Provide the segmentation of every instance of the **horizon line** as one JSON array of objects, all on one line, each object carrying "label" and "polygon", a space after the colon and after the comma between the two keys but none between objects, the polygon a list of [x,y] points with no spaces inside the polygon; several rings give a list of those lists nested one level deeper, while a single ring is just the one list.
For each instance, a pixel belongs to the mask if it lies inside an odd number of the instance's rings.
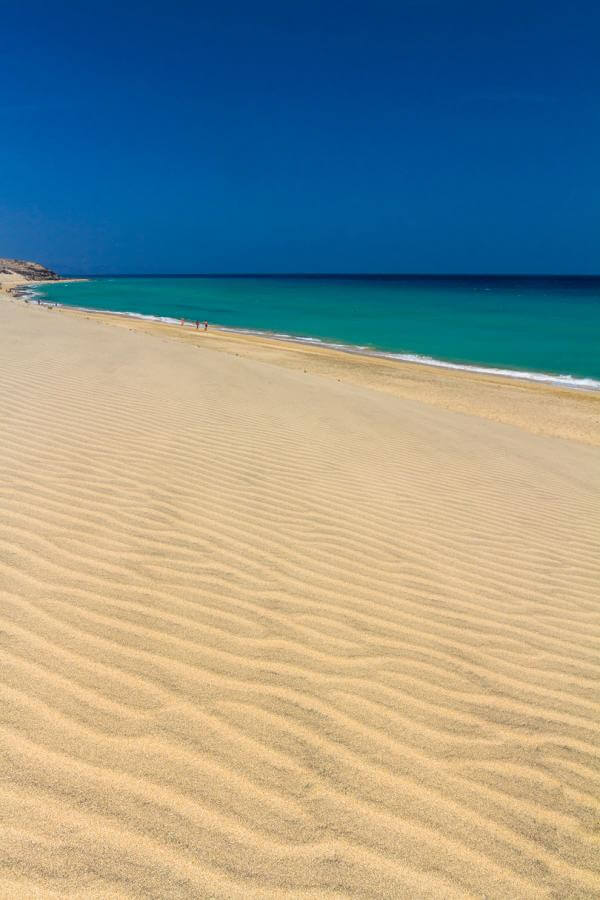
[{"label": "horizon line", "polygon": [[288,272],[86,272],[62,272],[63,277],[100,278],[116,277],[114,278],[137,277],[142,278],[163,277],[230,278],[361,278],[517,278],[600,278],[600,273],[520,272],[501,273],[495,272],[458,272],[438,273],[416,272],[299,272],[292,271]]}]

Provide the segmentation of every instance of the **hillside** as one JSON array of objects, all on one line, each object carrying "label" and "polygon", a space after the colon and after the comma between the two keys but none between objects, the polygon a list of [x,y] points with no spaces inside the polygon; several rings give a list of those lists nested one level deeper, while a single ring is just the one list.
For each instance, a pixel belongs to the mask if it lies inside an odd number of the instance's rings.
[{"label": "hillside", "polygon": [[6,258],[0,258],[0,275],[11,275],[18,276],[27,280],[59,280],[60,276],[56,273],[40,264],[35,262]]}]

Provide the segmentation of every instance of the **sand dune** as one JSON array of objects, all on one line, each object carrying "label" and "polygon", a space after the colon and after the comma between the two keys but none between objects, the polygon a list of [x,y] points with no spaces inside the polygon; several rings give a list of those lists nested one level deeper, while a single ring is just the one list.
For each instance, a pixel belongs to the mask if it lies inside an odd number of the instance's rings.
[{"label": "sand dune", "polygon": [[[596,446],[542,434],[297,369],[96,321],[3,300],[0,304],[0,691],[1,897],[581,897],[600,895],[599,720],[600,452]],[[552,391],[543,415],[552,418]]]}]

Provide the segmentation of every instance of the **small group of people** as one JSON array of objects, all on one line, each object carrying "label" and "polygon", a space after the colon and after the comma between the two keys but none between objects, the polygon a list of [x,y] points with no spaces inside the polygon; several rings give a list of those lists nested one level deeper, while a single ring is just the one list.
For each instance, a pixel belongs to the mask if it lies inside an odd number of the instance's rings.
[{"label": "small group of people", "polygon": [[[38,306],[43,306],[48,309],[54,309],[56,305],[56,304],[43,303],[41,300],[36,298],[35,301],[36,302]],[[24,302],[27,304],[30,302],[28,298],[27,297],[23,297]]]},{"label": "small group of people", "polygon": [[[206,320],[202,322],[200,320],[196,320],[195,322],[195,326],[197,330],[199,330],[201,325],[203,326],[203,331],[207,331],[208,327],[208,323]],[[186,321],[183,317],[180,322],[181,326],[185,325]]]}]

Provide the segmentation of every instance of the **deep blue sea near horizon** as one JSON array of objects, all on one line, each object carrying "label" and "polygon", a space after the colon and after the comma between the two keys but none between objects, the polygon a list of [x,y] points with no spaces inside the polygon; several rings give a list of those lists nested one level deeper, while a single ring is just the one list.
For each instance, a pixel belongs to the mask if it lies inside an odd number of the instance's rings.
[{"label": "deep blue sea near horizon", "polygon": [[411,359],[493,369],[504,369],[524,375],[568,376],[586,386],[600,388],[600,277],[398,276],[119,276],[94,278],[86,282],[48,284],[34,288],[37,294],[60,304],[178,320],[208,320],[211,325],[321,341]]}]

